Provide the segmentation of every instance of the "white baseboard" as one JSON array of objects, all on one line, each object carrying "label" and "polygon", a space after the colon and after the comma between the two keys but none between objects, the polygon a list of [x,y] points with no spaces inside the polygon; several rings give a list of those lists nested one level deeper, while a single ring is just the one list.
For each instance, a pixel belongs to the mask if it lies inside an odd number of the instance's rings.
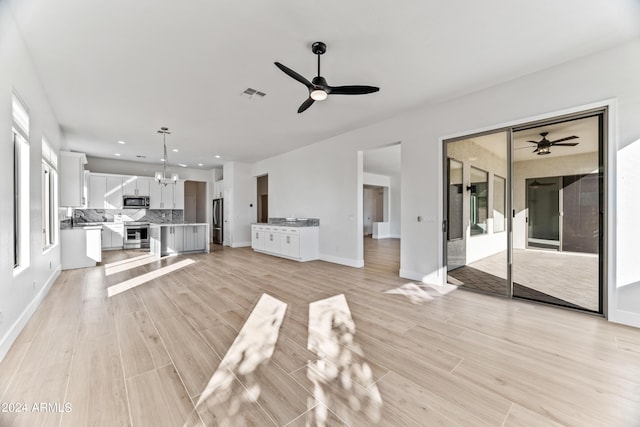
[{"label": "white baseboard", "polygon": [[404,269],[400,269],[399,274],[400,277],[408,279],[425,283],[432,284],[441,285],[443,282],[442,278],[436,272],[429,274],[425,274],[420,272]]},{"label": "white baseboard", "polygon": [[0,362],[2,361],[22,330],[35,312],[44,298],[48,293],[51,287],[61,273],[61,267],[58,267],[49,278],[45,284],[23,311],[4,336],[0,338]]},{"label": "white baseboard", "polygon": [[331,255],[321,254],[319,258],[320,260],[333,263],[344,265],[357,268],[361,268],[364,267],[364,260],[358,260],[352,259],[333,256]]},{"label": "white baseboard", "polygon": [[623,310],[616,310],[608,313],[608,320],[615,323],[618,323],[638,328],[640,328],[640,313],[636,313]]},{"label": "white baseboard", "polygon": [[234,243],[230,246],[233,248],[248,247],[252,246],[251,245],[251,242],[239,242],[238,243]]},{"label": "white baseboard", "polygon": [[389,237],[392,238],[400,239],[401,237],[401,235],[399,234],[390,234]]}]

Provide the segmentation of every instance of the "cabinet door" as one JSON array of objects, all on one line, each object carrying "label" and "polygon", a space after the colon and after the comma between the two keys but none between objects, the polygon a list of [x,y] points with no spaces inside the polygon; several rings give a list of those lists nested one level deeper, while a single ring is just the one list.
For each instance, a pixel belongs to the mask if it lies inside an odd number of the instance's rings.
[{"label": "cabinet door", "polygon": [[108,227],[104,226],[102,227],[101,238],[101,248],[103,249],[107,249],[111,247],[111,245],[112,237],[111,239],[112,234],[111,230]]},{"label": "cabinet door", "polygon": [[295,234],[288,233],[281,236],[281,253],[286,256],[294,258],[300,258],[300,246],[299,235]]},{"label": "cabinet door", "polygon": [[85,205],[85,201],[83,192],[84,180],[84,155],[77,153],[60,152],[60,169],[59,167],[60,188],[59,205],[65,207],[80,207]]},{"label": "cabinet door", "polygon": [[90,174],[89,179],[88,196],[88,208],[99,209],[104,209],[105,205],[107,190],[107,181],[106,176],[103,176]]},{"label": "cabinet door", "polygon": [[190,227],[178,226],[172,226],[175,242],[174,240],[174,245],[175,249],[178,253],[184,251],[185,244],[184,240],[185,232],[185,228],[189,229],[190,232]]},{"label": "cabinet door", "polygon": [[207,225],[200,225],[196,227],[196,250],[201,250],[206,251],[209,240],[209,237],[207,231]]},{"label": "cabinet door", "polygon": [[122,177],[107,177],[107,183],[106,201],[105,208],[110,209],[123,209],[123,196],[122,187],[123,181]]},{"label": "cabinet door", "polygon": [[150,209],[162,209],[162,185],[153,180],[154,181],[150,181],[150,192],[149,197]]},{"label": "cabinet door", "polygon": [[174,186],[173,193],[172,197],[173,203],[172,209],[184,209],[184,180],[178,180]]},{"label": "cabinet door", "polygon": [[110,227],[111,229],[111,248],[124,248],[124,229],[123,225],[119,224]]},{"label": "cabinet door", "polygon": [[140,196],[150,196],[150,186],[152,182],[156,182],[152,179],[147,177],[137,177],[137,192],[136,194]]},{"label": "cabinet door", "polygon": [[138,178],[134,176],[123,176],[122,192],[123,196],[137,195],[137,182]]},{"label": "cabinet door", "polygon": [[184,231],[184,251],[192,251],[196,250],[196,237],[197,233],[196,230],[197,226],[185,226],[181,227]]},{"label": "cabinet door", "polygon": [[173,200],[174,184],[169,184],[167,185],[159,185],[161,192],[161,196],[160,209],[173,209]]},{"label": "cabinet door", "polygon": [[264,250],[270,252],[276,253],[280,253],[281,247],[281,236],[280,232],[273,230],[265,230],[265,234],[266,238],[264,244]]}]

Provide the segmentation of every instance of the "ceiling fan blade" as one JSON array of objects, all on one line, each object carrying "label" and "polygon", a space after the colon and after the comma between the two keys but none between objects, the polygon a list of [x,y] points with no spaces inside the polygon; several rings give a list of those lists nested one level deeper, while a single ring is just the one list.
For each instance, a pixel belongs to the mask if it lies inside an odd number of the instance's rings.
[{"label": "ceiling fan blade", "polygon": [[539,151],[537,147],[532,153],[535,153]]},{"label": "ceiling fan blade", "polygon": [[528,140],[527,142],[535,144],[537,144],[541,141],[534,141]]},{"label": "ceiling fan blade", "polygon": [[572,136],[571,136],[563,138],[553,141],[549,142],[552,144],[555,144],[559,142],[561,142],[578,138],[579,137],[574,135]]},{"label": "ceiling fan blade", "polygon": [[533,146],[528,146],[524,147],[514,148],[514,150],[518,150],[532,148],[536,147],[537,149],[537,146],[535,145]]},{"label": "ceiling fan blade", "polygon": [[334,87],[328,86],[327,88],[329,94],[348,95],[356,95],[367,94],[379,91],[378,87],[359,85],[350,85],[346,86],[340,86]]},{"label": "ceiling fan blade", "polygon": [[275,65],[286,74],[303,84],[308,88],[310,89],[312,88],[312,84],[306,78],[294,71],[282,64],[278,62],[274,62]]},{"label": "ceiling fan blade", "polygon": [[314,100],[310,97],[309,97],[301,104],[297,112],[300,113],[304,112],[307,109],[314,103]]},{"label": "ceiling fan blade", "polygon": [[579,144],[580,143],[552,143],[553,146],[575,146]]}]

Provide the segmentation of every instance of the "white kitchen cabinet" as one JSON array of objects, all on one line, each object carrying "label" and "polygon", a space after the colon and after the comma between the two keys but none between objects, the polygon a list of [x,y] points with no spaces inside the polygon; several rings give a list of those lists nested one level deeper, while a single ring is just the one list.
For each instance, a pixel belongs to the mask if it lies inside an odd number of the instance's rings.
[{"label": "white kitchen cabinet", "polygon": [[265,234],[266,238],[264,244],[264,250],[268,252],[279,254],[281,249],[281,234],[279,231],[279,227],[273,227],[265,226]]},{"label": "white kitchen cabinet", "polygon": [[102,175],[89,174],[88,197],[88,203],[87,207],[91,209],[104,209],[106,204],[107,184],[107,180],[106,176]]},{"label": "white kitchen cabinet", "polygon": [[184,241],[184,246],[183,248],[184,252],[198,251],[202,251],[206,249],[207,240],[208,236],[206,235],[207,231],[207,227],[204,225],[183,225]]},{"label": "white kitchen cabinet", "polygon": [[123,249],[124,245],[124,227],[122,223],[105,223],[102,227],[102,249],[108,250],[113,249]]},{"label": "white kitchen cabinet", "polygon": [[272,225],[267,225],[255,224],[251,226],[252,238],[252,248],[256,251],[284,257],[300,261],[307,261],[319,258],[319,227],[287,227]]},{"label": "white kitchen cabinet", "polygon": [[265,238],[266,234],[264,228],[264,226],[260,225],[252,225],[251,229],[252,233],[251,247],[255,250],[264,250],[265,246],[264,241],[265,243]]},{"label": "white kitchen cabinet", "polygon": [[59,168],[60,186],[59,205],[62,207],[82,207],[86,206],[86,201],[84,191],[85,185],[84,178],[85,180],[84,166],[87,162],[86,155],[82,153],[60,151],[60,158]]},{"label": "white kitchen cabinet", "polygon": [[105,209],[123,209],[123,192],[122,188],[123,182],[122,176],[107,176],[107,182],[106,180],[107,189],[105,203]]},{"label": "white kitchen cabinet", "polygon": [[184,209],[184,180],[178,180],[174,186],[173,199],[174,204],[172,209]]},{"label": "white kitchen cabinet", "polygon": [[154,180],[150,177],[130,176],[123,176],[123,195],[130,196],[150,196],[150,183]]},{"label": "white kitchen cabinet", "polygon": [[93,227],[79,228],[64,229],[60,231],[61,259],[61,266],[62,270],[90,267],[95,266],[97,262],[101,262],[101,231],[100,227]]},{"label": "white kitchen cabinet", "polygon": [[281,235],[281,251],[282,255],[294,258],[299,258],[300,254],[300,247],[299,234],[297,229],[283,231]]},{"label": "white kitchen cabinet", "polygon": [[184,233],[183,226],[175,226],[171,225],[171,226],[162,227],[161,234],[162,246],[161,250],[163,255],[171,255],[180,253],[184,251]]}]

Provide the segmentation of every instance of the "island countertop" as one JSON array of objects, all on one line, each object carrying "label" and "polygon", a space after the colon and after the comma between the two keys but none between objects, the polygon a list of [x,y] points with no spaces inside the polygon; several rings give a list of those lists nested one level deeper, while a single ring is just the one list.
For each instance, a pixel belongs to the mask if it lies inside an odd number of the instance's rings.
[{"label": "island countertop", "polygon": [[182,222],[180,223],[150,223],[150,227],[159,227],[178,226],[197,226],[210,225],[207,223],[202,223]]}]

